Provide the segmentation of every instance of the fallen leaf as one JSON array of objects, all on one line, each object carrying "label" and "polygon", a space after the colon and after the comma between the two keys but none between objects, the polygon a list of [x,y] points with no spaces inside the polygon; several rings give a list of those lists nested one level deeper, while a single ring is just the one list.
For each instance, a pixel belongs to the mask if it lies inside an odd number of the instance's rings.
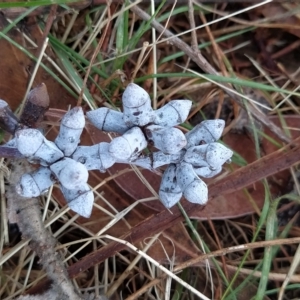
[{"label": "fallen leaf", "polygon": [[[34,62],[23,52],[3,38],[0,38],[0,71],[0,98],[8,102],[12,110],[16,110],[19,106],[24,97],[30,77],[29,69],[31,68]],[[33,87],[39,86],[42,82],[46,84],[51,101],[50,107],[66,109],[71,104],[75,105],[76,101],[72,96],[68,94],[64,88],[49,74],[41,67],[40,67],[34,79]],[[14,41],[19,44],[32,54],[36,56],[36,49],[25,40],[21,32],[15,29],[11,29],[7,35]],[[35,43],[42,38],[42,33],[38,27],[37,22],[33,22],[29,25],[24,21],[24,29],[26,33]],[[6,27],[8,23],[2,14],[0,14],[0,30]],[[47,48],[46,53],[51,56],[53,55],[51,49]],[[42,62],[46,64],[51,70],[51,66],[43,58]]]}]

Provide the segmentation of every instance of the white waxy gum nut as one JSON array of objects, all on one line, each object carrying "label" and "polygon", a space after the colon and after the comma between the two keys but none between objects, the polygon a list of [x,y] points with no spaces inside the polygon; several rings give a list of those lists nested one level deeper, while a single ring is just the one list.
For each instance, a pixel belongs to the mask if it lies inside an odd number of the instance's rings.
[{"label": "white waxy gum nut", "polygon": [[209,165],[206,159],[206,155],[208,147],[208,144],[204,144],[204,145],[195,146],[188,148],[183,158],[184,161],[188,163],[193,165],[195,167],[209,167]]},{"label": "white waxy gum nut", "polygon": [[84,183],[76,189],[69,190],[62,186],[61,187],[62,192],[65,198],[68,203],[68,205],[73,211],[86,218],[90,218],[92,210],[94,201],[94,196],[88,185],[89,184]]},{"label": "white waxy gum nut", "polygon": [[24,174],[21,178],[19,183],[17,184],[16,189],[17,193],[24,197],[36,197],[46,192],[49,188],[54,182],[51,178],[51,172],[48,168],[42,167],[36,171],[32,173],[28,174]]},{"label": "white waxy gum nut", "polygon": [[190,202],[203,205],[208,201],[208,190],[206,185],[197,175],[193,169],[192,165],[191,165],[187,163],[181,163],[181,164],[177,166],[176,176],[178,184],[182,190],[183,192],[183,196]]},{"label": "white waxy gum nut", "polygon": [[105,142],[101,142],[99,145],[99,154],[100,164],[101,162],[99,169],[101,172],[105,172],[107,168],[111,167],[116,161],[114,157],[109,153],[109,150],[110,144]]},{"label": "white waxy gum nut", "polygon": [[73,153],[71,158],[76,161],[79,162],[84,165],[87,169],[88,170],[95,170],[99,169],[101,163],[99,158],[99,154],[98,149],[99,151],[99,145],[97,144],[98,145],[88,146],[78,146],[75,152]]},{"label": "white waxy gum nut", "polygon": [[159,109],[155,111],[155,116],[154,123],[158,125],[166,127],[170,127],[175,126],[184,122],[187,118],[192,105],[192,101],[188,100],[173,100],[168,103]]},{"label": "white waxy gum nut", "polygon": [[90,111],[86,114],[88,119],[94,126],[103,131],[109,132],[113,132],[121,134],[124,134],[129,128],[125,123],[123,119],[123,113],[118,111],[103,107],[95,110]]},{"label": "white waxy gum nut", "polygon": [[184,161],[189,163],[196,167],[203,167],[207,166],[214,170],[218,169],[227,161],[232,157],[233,153],[231,150],[219,143],[211,143],[209,144],[201,145],[188,148],[186,153],[184,156]]},{"label": "white waxy gum nut", "polygon": [[187,141],[187,145],[186,148],[199,145],[205,143],[209,143],[216,142],[221,136],[224,129],[225,123],[225,121],[221,119],[218,119],[214,120],[208,120],[204,121],[197,125],[190,131],[186,134]]},{"label": "white waxy gum nut", "polygon": [[214,170],[213,171],[210,167],[206,167],[194,168],[195,173],[199,176],[206,178],[210,178],[213,177],[218,174],[222,171],[222,166],[220,166],[220,167]]},{"label": "white waxy gum nut", "polygon": [[48,165],[53,163],[63,157],[64,155],[57,147],[54,143],[45,139],[41,132],[36,129],[23,129],[16,132],[16,139],[17,147],[20,153],[26,157],[35,160],[39,160],[42,165]]},{"label": "white waxy gum nut", "polygon": [[209,143],[208,146],[206,154],[206,159],[211,168],[216,169],[223,165],[225,162],[230,161],[231,157],[232,157],[233,153],[230,149],[219,143]]},{"label": "white waxy gum nut", "polygon": [[36,129],[23,129],[16,132],[16,141],[17,147],[20,153],[26,157],[32,157],[41,146],[42,145],[44,141],[44,137],[42,133],[38,130]]},{"label": "white waxy gum nut", "polygon": [[70,156],[75,150],[80,141],[80,137],[82,132],[85,125],[85,119],[83,111],[81,107],[74,107],[65,114],[61,121],[59,134],[55,140],[55,144],[61,149],[66,156]]},{"label": "white waxy gum nut", "polygon": [[73,153],[72,158],[73,159],[83,164],[87,169],[88,170],[100,170],[101,172],[105,172],[107,168],[111,167],[116,161],[114,157],[111,156],[108,150],[110,144],[105,142],[101,142],[101,143],[91,146],[81,146],[77,147],[76,151]]},{"label": "white waxy gum nut", "polygon": [[30,198],[31,197],[36,197],[40,195],[40,191],[38,186],[37,184],[31,175],[32,174],[23,174],[21,178],[19,183],[16,186],[16,192],[20,195],[24,197]]},{"label": "white waxy gum nut", "polygon": [[161,183],[159,191],[159,194],[160,200],[166,208],[170,208],[174,205],[181,199],[182,195],[182,191],[178,184],[177,185],[176,174],[176,165],[172,164],[170,164],[163,174]]},{"label": "white waxy gum nut", "polygon": [[82,184],[87,182],[88,178],[88,172],[86,167],[82,164],[72,159],[68,158],[65,158],[50,166],[50,170],[54,173],[58,180],[65,188],[70,189],[76,189],[82,185]]},{"label": "white waxy gum nut", "polygon": [[147,147],[147,142],[144,135],[142,131],[139,127],[133,127],[124,134],[123,135],[112,140],[109,147],[109,154],[115,158],[117,160],[122,160],[120,161],[128,160],[128,161],[135,157],[138,153]]},{"label": "white waxy gum nut", "polygon": [[150,125],[145,128],[145,133],[148,139],[148,140],[152,141],[154,146],[165,153],[171,154],[175,154],[181,150],[182,148],[186,146],[186,141],[187,143],[185,136],[182,132],[182,131],[176,128],[168,127],[164,127],[157,125]]},{"label": "white waxy gum nut", "polygon": [[153,121],[154,117],[154,112],[151,106],[151,102],[149,94],[145,90],[134,83],[130,83],[125,90],[122,96],[123,110],[123,119],[125,123],[128,127],[137,126],[144,126],[148,124]]}]

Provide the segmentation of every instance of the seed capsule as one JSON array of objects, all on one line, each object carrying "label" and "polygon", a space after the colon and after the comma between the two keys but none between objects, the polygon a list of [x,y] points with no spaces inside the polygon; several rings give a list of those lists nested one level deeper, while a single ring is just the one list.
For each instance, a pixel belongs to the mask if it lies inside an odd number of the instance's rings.
[{"label": "seed capsule", "polygon": [[62,119],[60,126],[60,130],[58,135],[55,140],[55,144],[61,149],[66,156],[70,156],[75,150],[80,141],[80,136],[82,132],[85,125],[85,119],[84,114],[81,107],[75,107],[67,112]]},{"label": "seed capsule", "polygon": [[159,191],[159,194],[160,200],[166,208],[170,208],[174,205],[181,199],[182,195],[182,191],[178,184],[177,185],[176,174],[176,165],[174,164],[170,164],[163,174],[161,183]]},{"label": "seed capsule", "polygon": [[175,126],[184,122],[188,116],[190,109],[191,109],[192,101],[188,100],[173,100],[168,103],[159,109],[155,111],[155,116],[154,123],[158,125],[166,127],[170,127]]},{"label": "seed capsule", "polygon": [[42,120],[44,115],[48,109],[49,107],[50,102],[48,93],[46,85],[43,83],[34,88],[29,92],[25,103],[24,108],[20,117],[20,123],[28,127],[32,127],[34,128],[38,127],[38,123]]},{"label": "seed capsule", "polygon": [[224,163],[230,159],[233,154],[231,150],[219,143],[211,143],[192,147],[188,148],[186,153],[184,156],[184,161],[191,164],[195,167],[209,167],[214,170],[220,168]]},{"label": "seed capsule", "polygon": [[177,166],[176,176],[177,180],[177,182],[183,192],[183,196],[189,201],[193,203],[204,205],[207,202],[208,198],[208,190],[206,184],[200,179],[199,178],[193,169],[192,165],[187,163],[181,163],[181,164]]},{"label": "seed capsule", "polygon": [[36,129],[23,129],[16,132],[16,141],[19,152],[27,158],[31,160],[35,160],[39,161],[42,165],[46,166],[53,163],[58,160],[64,156],[63,154],[57,147],[54,143],[45,139],[40,131]]},{"label": "seed capsule", "polygon": [[116,132],[114,133],[124,134],[129,128],[125,123],[123,119],[123,113],[121,112],[110,109],[104,107],[98,109],[87,112],[87,117],[92,124],[99,129],[103,131],[110,132]]},{"label": "seed capsule", "polygon": [[115,158],[117,160],[127,160],[129,161],[135,158],[138,153],[147,147],[147,142],[144,135],[142,131],[139,127],[133,127],[124,134],[123,135],[112,140],[109,147],[109,154]]},{"label": "seed capsule", "polygon": [[190,131],[185,135],[187,140],[187,143],[186,148],[199,145],[205,143],[211,143],[215,142],[221,137],[225,124],[224,120],[220,119],[215,119],[217,120],[207,120],[202,122],[196,126]]},{"label": "seed capsule", "polygon": [[18,119],[11,110],[8,104],[8,103],[3,100],[0,99],[0,127],[4,130],[12,134],[14,134],[17,129],[19,125],[19,123]]},{"label": "seed capsule", "polygon": [[65,198],[68,203],[68,205],[73,211],[86,218],[90,218],[92,210],[94,201],[94,196],[88,185],[88,184],[85,183],[81,185],[76,189],[67,189],[63,186],[61,186],[61,189],[63,194]]},{"label": "seed capsule", "polygon": [[139,126],[144,126],[148,124],[153,121],[154,116],[154,112],[151,106],[151,101],[148,93],[143,89],[134,83],[130,83],[125,90],[122,97],[123,107],[123,119],[125,123],[128,127]]},{"label": "seed capsule", "polygon": [[110,144],[105,142],[100,143],[93,146],[79,146],[76,150],[72,156],[73,159],[83,164],[87,169],[88,170],[95,170],[99,169],[101,172],[105,172],[107,168],[111,167],[116,161],[114,157],[111,156],[109,152],[109,148]]},{"label": "seed capsule", "polygon": [[49,188],[54,182],[51,178],[51,172],[48,168],[42,167],[36,171],[32,173],[22,175],[20,182],[16,185],[16,190],[18,194],[24,197],[36,197],[46,192]]},{"label": "seed capsule", "polygon": [[158,149],[164,152],[164,153],[175,154],[181,150],[186,144],[186,139],[183,133],[179,129],[170,127],[164,127],[157,125],[150,125],[146,127],[145,131],[146,137],[147,135],[148,140],[152,141],[154,146]]},{"label": "seed capsule", "polygon": [[65,188],[70,189],[78,189],[82,184],[87,182],[88,178],[88,172],[85,166],[82,164],[72,159],[68,158],[64,158],[56,163],[55,163],[50,166],[50,169],[55,175],[59,181]]},{"label": "seed capsule", "polygon": [[222,166],[221,166],[214,170],[210,169],[212,168],[206,167],[194,168],[195,173],[199,176],[206,178],[210,178],[213,177],[218,174],[222,171]]}]

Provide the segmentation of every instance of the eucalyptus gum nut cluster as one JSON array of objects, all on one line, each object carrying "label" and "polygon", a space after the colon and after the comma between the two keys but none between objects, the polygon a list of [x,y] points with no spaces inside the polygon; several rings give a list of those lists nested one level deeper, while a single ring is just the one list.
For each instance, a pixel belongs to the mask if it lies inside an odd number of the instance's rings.
[{"label": "eucalyptus gum nut cluster", "polygon": [[145,128],[145,133],[148,139],[148,140],[152,141],[154,146],[158,149],[164,152],[164,153],[175,154],[180,151],[183,147],[185,147],[187,142],[184,134],[179,129],[171,127],[164,127],[157,125],[150,125]]},{"label": "eucalyptus gum nut cluster", "polygon": [[87,182],[88,178],[88,172],[85,166],[82,164],[72,159],[66,157],[61,160],[55,163],[50,166],[50,169],[54,174],[60,183],[67,189],[78,189],[82,184]]},{"label": "eucalyptus gum nut cluster", "polygon": [[16,132],[16,140],[17,148],[22,155],[29,159],[34,160],[38,160],[43,165],[47,166],[62,158],[64,155],[57,147],[53,142],[47,140],[39,130],[35,129],[23,129]]},{"label": "eucalyptus gum nut cluster", "polygon": [[154,112],[151,106],[151,100],[149,95],[144,89],[133,83],[130,83],[126,88],[122,96],[123,110],[123,119],[125,123],[128,127],[137,126],[144,126],[152,122],[154,118]]},{"label": "eucalyptus gum nut cluster", "polygon": [[119,134],[123,134],[129,129],[130,129],[125,123],[123,119],[123,113],[118,111],[103,107],[98,109],[87,112],[87,117],[92,124],[99,129],[103,131],[110,132],[114,132]]},{"label": "eucalyptus gum nut cluster", "polygon": [[230,159],[233,153],[231,150],[219,143],[211,143],[192,147],[188,148],[184,156],[184,161],[191,164],[195,167],[209,167],[212,169],[216,169],[223,165],[227,161]]},{"label": "eucalyptus gum nut cluster", "polygon": [[193,168],[191,164],[185,163],[183,162],[177,166],[176,173],[177,182],[183,192],[183,195],[189,202],[203,205],[207,203],[208,197],[208,190],[206,184],[198,177]]},{"label": "eucalyptus gum nut cluster", "polygon": [[217,141],[221,136],[225,125],[225,121],[221,119],[218,119],[214,120],[206,120],[197,125],[190,131],[185,135],[187,140],[187,143],[186,148],[190,148],[190,147],[199,145],[203,143],[212,143]]},{"label": "eucalyptus gum nut cluster", "polygon": [[72,158],[77,161],[83,164],[87,169],[88,170],[100,170],[101,172],[105,172],[107,168],[111,167],[116,161],[116,159],[110,155],[109,150],[110,143],[102,142],[93,146],[81,146],[77,147],[76,151],[73,153]]},{"label": "eucalyptus gum nut cluster", "polygon": [[82,132],[85,125],[85,119],[84,114],[81,107],[75,107],[67,112],[62,119],[60,126],[59,134],[55,140],[55,144],[62,150],[65,156],[70,156],[75,150],[80,141],[80,137]]},{"label": "eucalyptus gum nut cluster", "polygon": [[88,185],[89,184],[83,183],[76,189],[67,189],[66,187],[62,186],[61,185],[61,190],[68,204],[68,205],[73,211],[86,218],[90,218],[92,210],[94,201],[94,196]]},{"label": "eucalyptus gum nut cluster", "polygon": [[192,101],[188,100],[173,100],[168,103],[154,112],[155,115],[154,120],[154,124],[166,127],[170,127],[178,125],[184,122],[187,118],[192,105]]},{"label": "eucalyptus gum nut cluster", "polygon": [[182,195],[183,194],[181,189],[177,183],[176,174],[176,165],[174,164],[170,164],[163,174],[159,191],[159,196],[160,200],[166,208],[170,208],[174,205],[181,199]]},{"label": "eucalyptus gum nut cluster", "polygon": [[46,192],[49,188],[54,182],[51,177],[51,172],[48,168],[44,167],[41,167],[36,171],[32,173],[22,175],[22,176],[19,182],[16,187],[16,190],[18,194],[24,197],[36,197]]},{"label": "eucalyptus gum nut cluster", "polygon": [[147,147],[147,142],[144,135],[142,131],[139,127],[133,127],[124,134],[123,135],[112,140],[109,147],[109,154],[115,158],[116,160],[120,160],[122,161],[126,160],[130,161],[132,159],[141,151]]}]

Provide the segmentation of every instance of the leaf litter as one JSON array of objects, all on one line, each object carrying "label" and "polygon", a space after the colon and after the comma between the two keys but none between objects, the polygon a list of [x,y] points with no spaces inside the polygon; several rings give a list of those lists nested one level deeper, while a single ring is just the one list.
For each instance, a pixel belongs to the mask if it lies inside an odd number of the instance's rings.
[{"label": "leaf litter", "polygon": [[[300,25],[296,17],[273,21],[271,16],[265,13],[275,9],[274,17],[293,13],[290,7],[282,4],[269,3],[210,25],[211,33],[202,28],[197,31],[198,43],[202,38],[214,45],[201,51],[209,63],[226,76],[235,76],[231,73],[224,74],[224,66],[239,76],[291,90],[296,89],[297,59],[295,31]],[[53,230],[59,232],[59,224],[69,224],[59,234],[59,242],[67,245],[84,237],[91,237],[99,242],[98,247],[110,241],[98,237],[105,233],[118,237],[138,229],[140,224],[163,209],[151,191],[157,191],[161,176],[143,170],[137,172],[135,168],[123,168],[119,165],[109,169],[110,175],[93,172],[89,183],[97,195],[96,209],[88,222],[81,219],[68,223],[73,214],[65,211],[65,201],[56,187],[50,198],[42,197],[42,207],[47,207],[46,218],[65,212],[53,226]],[[162,42],[162,36],[155,46],[158,72],[165,75],[156,81],[150,76],[147,82],[149,93],[152,83],[157,91],[157,102],[160,108],[171,99],[170,93],[176,91],[177,97],[189,99],[194,102],[191,117],[184,126],[189,129],[204,119],[221,118],[227,122],[223,142],[235,151],[234,162],[216,178],[205,181],[212,186],[220,180],[224,180],[235,169],[258,160],[258,154],[263,162],[265,156],[277,150],[283,144],[277,136],[259,126],[258,134],[253,131],[259,125],[247,114],[241,114],[241,110],[219,87],[202,82],[200,78],[192,85],[185,85],[188,79],[167,77],[169,73],[181,72],[177,65],[198,68],[186,55],[167,63],[159,61],[177,52],[176,47],[170,42]],[[219,195],[210,200],[203,209],[190,211],[189,216],[196,220],[216,219],[212,222],[197,222],[195,227],[211,251],[242,244],[251,241],[257,220],[262,217],[262,208],[266,200],[265,189],[260,182],[255,181],[249,188],[229,194]],[[122,55],[127,55],[125,50],[119,56],[113,53],[114,21],[108,18],[109,25],[99,56],[100,69],[109,73],[102,79],[93,68],[88,86],[96,85],[93,96],[99,104],[109,107],[119,107],[123,84],[115,80],[103,82],[111,74],[103,66],[110,65],[109,56],[118,61],[130,81],[131,69],[140,68],[136,78],[151,74],[153,57],[147,55],[142,65],[136,65],[142,41],[151,41],[151,34],[148,30],[136,40],[132,39],[132,53],[122,66]],[[6,59],[2,61],[4,73],[1,80],[0,99],[9,99],[13,111],[18,107],[25,91],[28,76],[25,66],[31,63],[23,52],[1,39]],[[182,223],[178,222],[171,232],[164,234],[169,238],[159,237],[159,243],[154,243],[148,253],[159,262],[166,263],[173,254],[176,264],[201,255]],[[210,282],[215,290],[215,297],[205,287],[206,280],[204,264],[189,269],[188,282],[192,281],[195,271],[203,280],[194,281],[194,286],[210,298],[221,298],[219,287],[224,285],[228,287],[238,261],[243,260],[241,251],[225,255],[225,260],[209,260],[210,269],[213,275]],[[297,97],[291,96],[277,109],[264,114],[277,114],[270,119],[294,139],[298,136]],[[246,274],[261,257],[261,253],[252,251],[241,268],[235,284],[223,293],[238,299],[249,299],[249,295],[255,295],[259,284],[238,287],[243,281],[249,282]],[[280,266],[288,267],[296,248],[281,245],[268,276],[272,279],[266,291],[268,299],[275,299],[282,281],[273,275],[281,275]],[[49,91],[51,107],[67,110],[68,105],[75,106],[77,102],[48,73],[35,78],[36,85],[44,81]],[[175,7],[168,23],[175,33],[189,30],[188,5]],[[291,174],[285,170],[282,174],[272,174],[268,179],[270,193],[274,198],[289,192],[286,188]],[[207,22],[223,16],[225,12],[237,12],[249,6],[237,3],[207,6]],[[112,278],[120,274],[113,261],[122,261],[125,265],[134,253],[122,251],[107,264],[102,264],[97,267],[101,274],[113,272]],[[250,94],[257,101],[266,101],[272,109],[286,97],[279,92],[256,92]],[[65,247],[68,254],[77,253],[69,259],[69,265],[74,264],[74,270],[78,259],[93,253],[92,240],[78,253],[73,245]],[[119,287],[128,295],[136,295],[151,278],[135,280],[135,284],[129,288],[125,287],[125,278]],[[111,141],[108,135],[99,136],[88,124],[88,130],[83,134],[81,143],[85,145],[85,139],[90,142]],[[64,44],[79,51],[85,46],[85,40],[76,39],[78,32],[72,31]],[[58,15],[51,33],[60,39],[61,33],[54,27],[62,28],[68,24],[71,15]],[[292,238],[297,235],[297,228],[289,222],[287,227],[277,229],[277,236]],[[45,129],[53,128],[48,140],[54,140],[57,134],[56,124],[64,113],[49,111],[56,116]],[[214,40],[246,28],[250,32],[225,39],[216,46]],[[88,9],[78,14],[88,14],[90,22],[96,22],[96,14],[105,16],[106,10],[93,12]],[[140,242],[149,237],[150,228],[139,227],[145,229],[136,241],[139,249],[144,248]],[[82,291],[89,286],[88,277],[76,277]],[[24,26],[32,34],[38,35],[36,20]],[[146,275],[147,267],[143,263],[134,269],[136,273]],[[297,297],[297,291],[289,286],[285,292],[288,298]],[[86,25],[81,16],[76,25],[81,31]],[[252,65],[245,53],[256,60],[262,69]],[[15,32],[14,41],[18,38],[20,44],[24,44],[22,34]],[[110,13],[118,12],[121,8],[112,3]],[[203,18],[199,6],[195,4],[194,13]],[[161,292],[155,287],[147,292],[159,296]],[[159,13],[159,17],[172,10],[166,6]],[[93,50],[92,46],[83,59],[89,59]],[[145,24],[139,19],[135,19],[136,27]],[[32,283],[36,277],[32,271],[29,277]],[[188,292],[183,292],[181,299],[188,298]],[[2,287],[1,291],[3,298],[7,290]],[[6,76],[12,69],[15,76]],[[185,42],[192,43],[187,34]],[[180,291],[177,286],[173,285],[172,290]],[[13,284],[8,281],[4,287],[9,287]],[[113,220],[113,227],[105,228]],[[112,256],[112,252],[106,255],[107,259]],[[17,88],[7,90],[11,85]],[[264,239],[264,231],[259,236]],[[160,282],[160,288],[164,289],[164,285]],[[258,25],[256,29],[250,27],[254,25]],[[133,207],[128,212],[126,207]],[[92,29],[88,23],[87,30]],[[184,200],[182,206],[187,207]],[[8,261],[3,266],[8,267]]]}]

